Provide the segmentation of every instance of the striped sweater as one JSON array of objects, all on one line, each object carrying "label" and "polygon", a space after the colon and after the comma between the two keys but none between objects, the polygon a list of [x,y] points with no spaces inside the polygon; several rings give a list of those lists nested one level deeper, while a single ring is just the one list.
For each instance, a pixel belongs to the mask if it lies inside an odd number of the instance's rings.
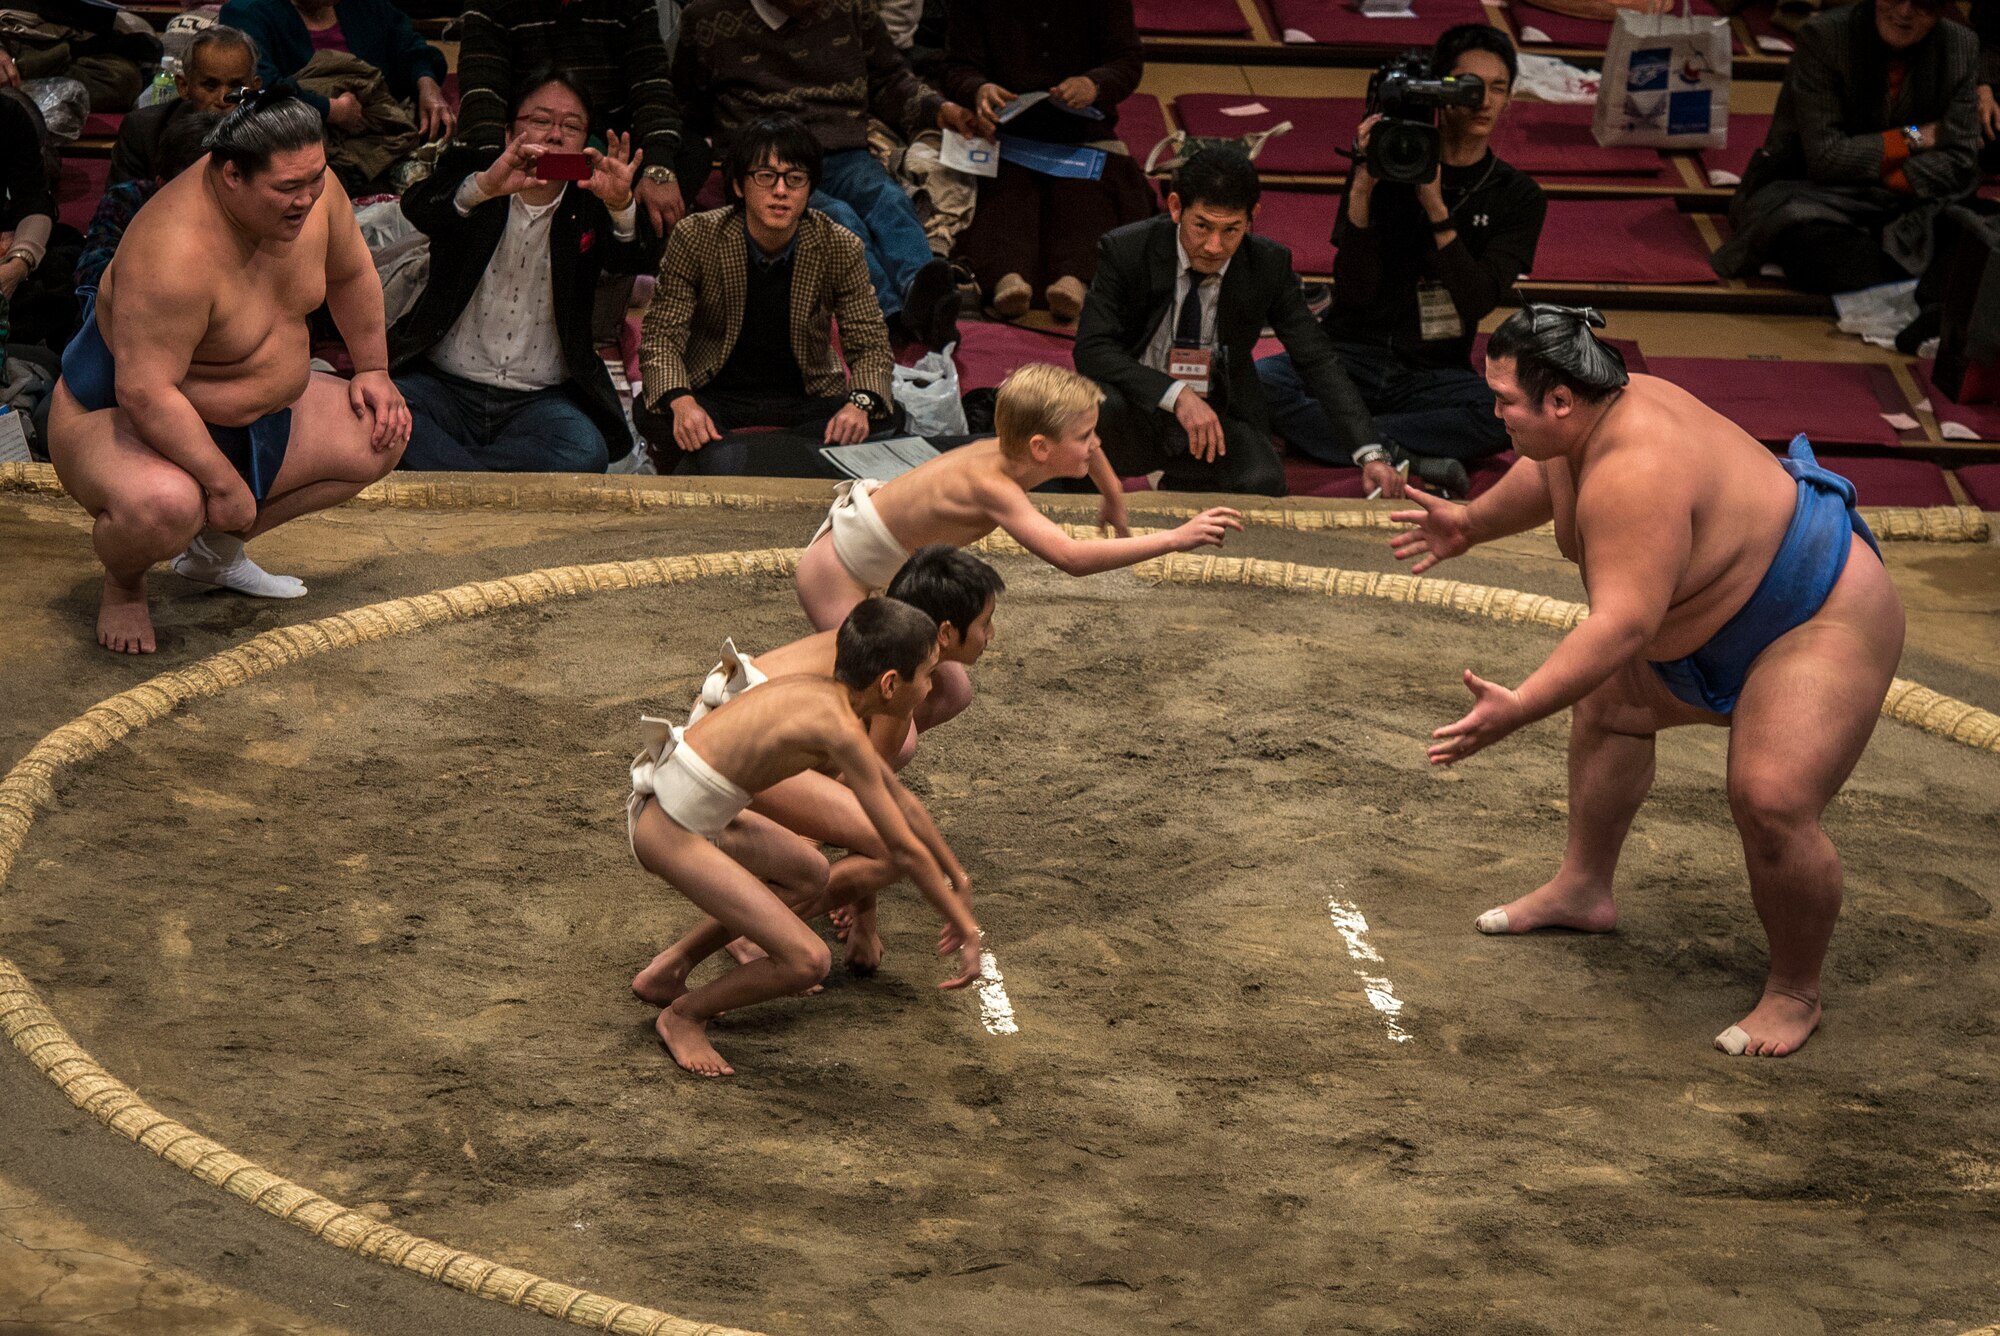
[{"label": "striped sweater", "polygon": [[470,0],[463,13],[458,69],[461,103],[458,142],[497,150],[506,140],[508,104],[517,82],[543,63],[566,69],[588,91],[598,110],[593,134],[608,129],[629,130],[647,165],[671,166],[681,143],[681,120],[653,0]]}]

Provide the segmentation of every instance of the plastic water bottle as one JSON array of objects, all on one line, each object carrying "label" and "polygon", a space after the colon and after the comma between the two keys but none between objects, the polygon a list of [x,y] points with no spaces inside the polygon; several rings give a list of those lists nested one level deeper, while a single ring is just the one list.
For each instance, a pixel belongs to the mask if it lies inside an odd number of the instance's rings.
[{"label": "plastic water bottle", "polygon": [[176,80],[179,63],[173,56],[163,57],[159,68],[147,92],[140,100],[139,105],[156,105],[172,100],[178,95]]}]

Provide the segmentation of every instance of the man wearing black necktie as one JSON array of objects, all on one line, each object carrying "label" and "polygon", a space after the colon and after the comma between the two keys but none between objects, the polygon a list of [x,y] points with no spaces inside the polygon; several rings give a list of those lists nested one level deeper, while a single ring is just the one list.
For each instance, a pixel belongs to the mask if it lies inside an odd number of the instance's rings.
[{"label": "man wearing black necktie", "polygon": [[1122,477],[1161,471],[1165,488],[1284,495],[1285,475],[1271,436],[1271,413],[1255,371],[1253,347],[1267,325],[1277,335],[1338,435],[1349,437],[1357,450],[1371,443],[1371,418],[1323,331],[1307,309],[1287,248],[1250,232],[1261,188],[1254,168],[1239,149],[1210,147],[1193,154],[1176,175],[1168,215],[1113,230],[1101,241],[1099,266],[1081,317],[1074,365],[1106,392],[1097,428],[1105,454]]}]

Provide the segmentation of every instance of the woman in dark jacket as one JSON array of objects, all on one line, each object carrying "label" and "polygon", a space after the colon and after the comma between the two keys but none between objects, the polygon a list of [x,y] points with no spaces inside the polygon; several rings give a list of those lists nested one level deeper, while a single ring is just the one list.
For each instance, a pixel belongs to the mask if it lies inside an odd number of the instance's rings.
[{"label": "woman in dark jacket", "polygon": [[1821,13],[1802,26],[1767,140],[1753,159],[1730,205],[1735,234],[1714,256],[1715,268],[1726,277],[1748,273],[1775,261],[1793,286],[1816,294],[1848,291],[1927,274],[1937,251],[1935,232],[1946,205],[1971,195],[1978,185],[1977,40],[1970,29],[1942,18],[1948,0],[1859,0],[1850,6]]},{"label": "woman in dark jacket", "polygon": [[1108,154],[1101,180],[1051,177],[1003,160],[997,177],[981,179],[974,221],[959,240],[958,253],[972,267],[984,295],[999,315],[1018,318],[1040,293],[1057,319],[1075,320],[1095,269],[1097,240],[1107,231],[1158,212],[1150,185],[1114,137],[1118,105],[1134,91],[1144,70],[1131,0],[949,0],[945,55],[939,76],[945,96],[976,111],[989,124],[1020,96],[1047,92],[1048,98],[1005,123],[1001,134],[1061,145],[1100,143]]}]

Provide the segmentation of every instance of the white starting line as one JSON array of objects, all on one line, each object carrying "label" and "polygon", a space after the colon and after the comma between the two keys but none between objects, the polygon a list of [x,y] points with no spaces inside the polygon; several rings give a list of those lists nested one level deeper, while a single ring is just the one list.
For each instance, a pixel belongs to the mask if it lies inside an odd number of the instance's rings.
[{"label": "white starting line", "polygon": [[[1382,957],[1367,939],[1368,923],[1356,903],[1335,897],[1328,897],[1327,906],[1334,928],[1341,937],[1351,958],[1364,964],[1382,965]],[[1389,1036],[1396,1043],[1408,1042],[1413,1038],[1399,1023],[1398,1019],[1405,1004],[1395,993],[1393,984],[1387,977],[1371,974],[1360,967],[1353,971],[1363,982],[1365,994],[1373,1007],[1380,1013]]]},{"label": "white starting line", "polygon": [[1004,979],[991,950],[981,950],[981,963],[982,977],[978,987],[982,1025],[989,1034],[1000,1036],[1016,1034],[1019,1029],[1010,1000],[1004,986]]}]

